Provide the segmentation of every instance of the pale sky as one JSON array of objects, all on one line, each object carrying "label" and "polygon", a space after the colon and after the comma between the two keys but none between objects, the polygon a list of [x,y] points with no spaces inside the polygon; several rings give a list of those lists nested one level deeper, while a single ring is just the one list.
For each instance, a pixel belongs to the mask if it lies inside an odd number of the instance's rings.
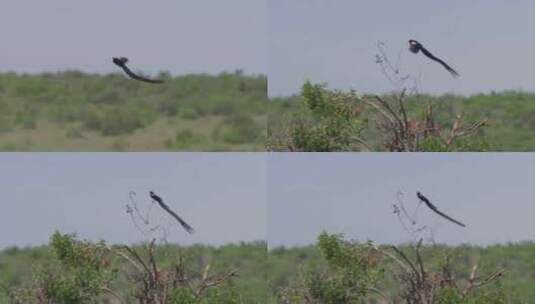
[{"label": "pale sky", "polygon": [[[412,237],[404,231],[392,209],[399,190],[404,193],[404,203],[408,213],[412,214],[419,203],[415,192],[420,191],[441,211],[466,224],[466,228],[459,227],[440,217],[422,205],[418,208],[417,217],[418,224],[433,228],[435,242],[450,244],[470,243],[480,245],[535,240],[535,199],[535,186],[535,154],[530,153],[309,153],[272,153],[268,162],[268,247],[306,245],[315,243],[319,234],[324,230],[330,233],[344,233],[347,239],[372,240],[378,243],[396,244],[412,241]],[[425,239],[430,234],[422,234]]]},{"label": "pale sky", "polygon": [[[0,153],[0,178],[4,190],[0,204],[0,249],[10,246],[44,245],[55,230],[65,233],[77,233],[81,239],[98,240],[102,239],[110,243],[134,243],[162,237],[162,233],[143,234],[137,230],[126,211],[130,191],[136,191],[138,205],[144,214],[151,204],[150,212],[152,224],[169,225],[168,241],[185,245],[200,243],[216,245],[246,241],[264,240],[266,231],[265,220],[266,210],[265,155],[259,153],[25,153]],[[148,194],[151,189],[156,192],[174,210],[196,230],[195,234],[189,235],[156,204],[151,203]]]},{"label": "pale sky", "polygon": [[124,56],[130,58],[131,66],[148,74],[166,70],[174,74],[197,73],[214,73],[243,69],[246,73],[265,74],[267,69],[266,62],[266,37],[267,25],[266,0],[200,0],[196,1],[176,0],[145,1],[141,0],[116,1],[98,0],[89,1],[72,0],[20,0],[16,1],[4,1],[0,13],[0,35],[2,43],[0,50],[0,71],[36,72],[74,69],[92,73],[120,72],[111,62],[111,57]]},{"label": "pale sky", "polygon": [[[305,80],[316,82],[326,82],[331,88],[346,89],[352,88],[365,93],[380,93],[400,89],[388,82],[375,62],[378,41],[384,42],[391,61],[395,64],[399,60],[400,71],[418,79],[418,91],[436,94],[444,93],[467,94],[512,89],[535,90],[533,79],[535,44],[535,17],[535,2],[527,0],[504,1],[500,0],[462,0],[440,1],[416,0],[403,1],[381,0],[291,0],[270,0],[268,4],[269,70],[269,96],[296,94]],[[455,68],[462,76],[456,80],[438,64],[427,59],[421,53],[416,55],[408,52],[408,39],[416,39],[432,52]]]},{"label": "pale sky", "polygon": [[[77,233],[81,238],[93,240],[103,239],[109,243],[135,243],[162,236],[160,232],[143,234],[137,230],[126,211],[129,191],[136,191],[138,205],[143,213],[150,207],[151,226],[162,225],[168,227],[167,241],[184,245],[199,243],[217,245],[267,239],[269,247],[313,244],[323,229],[332,233],[344,233],[348,238],[386,243],[399,243],[411,241],[411,236],[405,232],[392,211],[398,191],[403,191],[405,207],[412,214],[417,206],[416,191],[422,192],[443,212],[466,224],[466,228],[459,227],[445,220],[421,205],[416,213],[418,224],[433,228],[435,242],[451,244],[469,243],[482,245],[530,240],[535,240],[534,202],[535,154],[528,153],[222,153],[1,153],[0,158],[0,177],[4,190],[0,206],[0,249],[10,246],[44,245],[55,230],[65,233]],[[190,236],[147,197],[150,190],[155,191],[174,210],[198,231]]]}]

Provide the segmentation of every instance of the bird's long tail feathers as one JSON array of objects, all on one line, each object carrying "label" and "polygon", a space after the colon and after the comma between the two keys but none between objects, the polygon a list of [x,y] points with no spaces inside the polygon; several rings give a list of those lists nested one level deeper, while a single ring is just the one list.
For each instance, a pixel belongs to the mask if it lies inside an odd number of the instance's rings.
[{"label": "bird's long tail feathers", "polygon": [[122,67],[126,74],[130,76],[132,78],[141,81],[152,83],[163,83],[163,80],[155,79],[151,79],[142,77],[136,74],[125,65],[122,65]]},{"label": "bird's long tail feathers", "polygon": [[443,65],[445,69],[449,71],[452,75],[454,77],[458,77],[460,76],[458,72],[456,71],[443,61],[439,59],[437,60]]},{"label": "bird's long tail feathers", "polygon": [[179,217],[177,216],[176,218],[184,229],[190,234],[193,234],[195,231],[192,227]]},{"label": "bird's long tail feathers", "polygon": [[166,205],[162,203],[159,204],[169,213],[169,214],[173,216],[186,231],[191,234],[194,233],[195,230],[181,218],[172,210]]},{"label": "bird's long tail feathers", "polygon": [[419,193],[417,195],[420,200],[424,202],[427,206],[429,208],[436,213],[446,219],[462,227],[466,227],[465,224],[461,223],[461,222],[454,219],[447,215],[442,212],[434,205],[424,196]]},{"label": "bird's long tail feathers", "polygon": [[459,221],[458,221],[443,213],[437,209],[433,209],[436,213],[440,215],[446,219],[462,227],[466,227],[465,224],[464,224]]},{"label": "bird's long tail feathers", "polygon": [[160,200],[152,198],[160,205],[161,209],[162,208],[178,221],[181,226],[190,234],[192,234],[196,231],[194,229],[181,218],[179,217],[177,213],[176,213],[160,199]]},{"label": "bird's long tail feathers", "polygon": [[458,77],[460,76],[458,72],[456,71],[441,59],[435,56],[429,51],[422,46],[421,49],[421,50],[424,54],[424,55],[433,60],[439,63],[447,70],[451,73],[453,77]]}]

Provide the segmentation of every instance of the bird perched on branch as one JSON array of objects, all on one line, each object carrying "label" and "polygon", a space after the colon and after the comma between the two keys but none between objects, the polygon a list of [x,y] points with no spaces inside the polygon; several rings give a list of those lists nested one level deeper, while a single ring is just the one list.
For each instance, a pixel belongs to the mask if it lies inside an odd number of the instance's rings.
[{"label": "bird perched on branch", "polygon": [[451,73],[453,77],[457,77],[460,76],[457,71],[456,71],[442,60],[439,58],[435,56],[425,48],[424,48],[422,44],[415,40],[409,40],[409,49],[411,52],[416,54],[420,51],[427,57],[439,63],[447,70]]},{"label": "bird perched on branch", "polygon": [[430,209],[444,218],[462,227],[466,227],[465,224],[462,223],[454,219],[438,210],[438,208],[431,203],[428,199],[419,192],[417,192],[417,197],[427,205]]},{"label": "bird perched on branch", "polygon": [[152,191],[150,191],[150,197],[159,204],[161,208],[162,208],[177,220],[182,227],[190,234],[194,233],[194,229],[182,219],[172,210],[163,202],[162,198],[158,196]]},{"label": "bird perched on branch", "polygon": [[127,61],[128,63],[128,58],[124,57],[113,57],[113,63],[122,68],[125,73],[132,78],[141,81],[152,83],[163,83],[163,81],[161,80],[157,80],[145,78],[136,74],[129,69],[126,65]]}]

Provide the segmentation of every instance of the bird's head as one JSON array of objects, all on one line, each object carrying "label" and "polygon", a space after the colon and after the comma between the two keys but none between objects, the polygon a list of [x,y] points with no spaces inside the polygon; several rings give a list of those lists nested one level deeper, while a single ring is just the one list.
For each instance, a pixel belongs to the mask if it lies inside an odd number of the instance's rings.
[{"label": "bird's head", "polygon": [[113,57],[113,62],[118,65],[124,65],[128,60],[128,58],[124,57]]},{"label": "bird's head", "polygon": [[421,45],[418,41],[414,40],[410,39],[412,40],[407,41],[409,42],[409,50],[414,53],[418,53],[421,47]]},{"label": "bird's head", "polygon": [[154,196],[156,194],[152,191],[149,192],[150,196]]}]

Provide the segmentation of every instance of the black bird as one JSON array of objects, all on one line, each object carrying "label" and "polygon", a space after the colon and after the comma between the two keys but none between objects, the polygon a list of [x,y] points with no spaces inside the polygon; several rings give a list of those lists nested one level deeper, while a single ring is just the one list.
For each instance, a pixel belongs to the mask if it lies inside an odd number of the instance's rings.
[{"label": "black bird", "polygon": [[435,206],[424,196],[419,192],[417,192],[417,197],[422,201],[432,210],[436,213],[448,220],[454,223],[463,227],[467,227],[464,224],[454,219],[438,210],[436,206]]},{"label": "black bird", "polygon": [[150,191],[150,197],[154,200],[166,211],[175,218],[186,231],[191,234],[194,233],[194,229],[177,215],[177,214],[166,205],[160,197],[156,195],[153,191]]},{"label": "black bird", "polygon": [[424,48],[422,44],[415,40],[409,40],[409,49],[411,52],[417,54],[420,50],[426,56],[432,60],[433,60],[439,63],[452,74],[453,77],[458,77],[459,75],[457,71],[456,71],[447,64],[442,60],[435,56],[425,48]]},{"label": "black bird", "polygon": [[128,62],[128,58],[124,57],[113,57],[113,63],[122,68],[127,75],[134,79],[141,81],[152,83],[163,83],[163,81],[161,80],[156,80],[145,78],[134,73],[126,66],[126,62]]}]

